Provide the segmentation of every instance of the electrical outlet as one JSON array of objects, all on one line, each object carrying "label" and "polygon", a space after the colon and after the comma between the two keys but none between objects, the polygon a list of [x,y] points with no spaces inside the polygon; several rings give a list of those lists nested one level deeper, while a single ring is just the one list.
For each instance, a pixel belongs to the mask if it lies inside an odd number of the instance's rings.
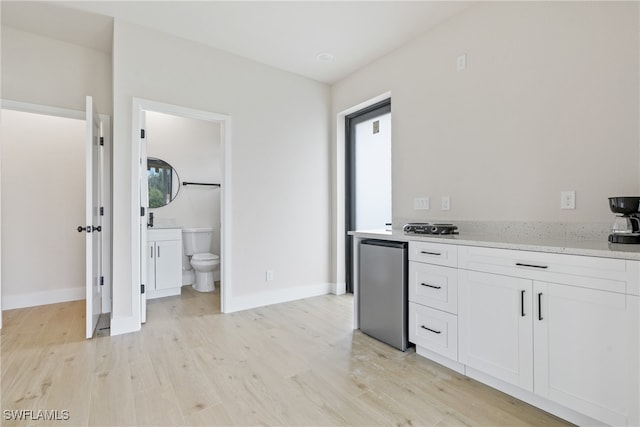
[{"label": "electrical outlet", "polygon": [[429,197],[423,197],[421,198],[414,198],[414,209],[417,210],[428,210],[429,208]]},{"label": "electrical outlet", "polygon": [[449,211],[450,209],[450,196],[442,196],[441,205],[441,210],[444,211]]},{"label": "electrical outlet", "polygon": [[274,271],[272,270],[267,270],[265,273],[265,280],[268,281],[273,281],[274,279]]},{"label": "electrical outlet", "polygon": [[563,209],[575,209],[576,207],[576,196],[575,191],[562,191],[560,195],[560,208]]}]

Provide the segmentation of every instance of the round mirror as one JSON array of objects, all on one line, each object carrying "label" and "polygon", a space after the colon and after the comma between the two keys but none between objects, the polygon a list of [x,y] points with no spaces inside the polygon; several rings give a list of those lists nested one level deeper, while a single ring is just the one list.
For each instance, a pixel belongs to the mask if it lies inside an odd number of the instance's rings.
[{"label": "round mirror", "polygon": [[175,170],[166,162],[160,159],[148,157],[147,161],[148,179],[148,188],[149,208],[156,208],[164,206],[174,200],[178,193],[180,185],[178,176]]}]

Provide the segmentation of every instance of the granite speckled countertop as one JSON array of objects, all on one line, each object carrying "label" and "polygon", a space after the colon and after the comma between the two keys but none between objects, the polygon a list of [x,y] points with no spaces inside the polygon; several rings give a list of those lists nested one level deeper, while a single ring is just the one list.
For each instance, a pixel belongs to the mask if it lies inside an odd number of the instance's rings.
[{"label": "granite speckled countertop", "polygon": [[466,232],[462,231],[457,235],[440,236],[405,234],[400,228],[391,230],[374,230],[352,231],[347,233],[358,238],[367,238],[400,241],[419,241],[470,246],[474,246],[553,253],[633,260],[640,260],[640,245],[609,244],[605,237],[601,239],[559,238],[542,234],[541,236],[503,233],[498,234],[488,233]]}]

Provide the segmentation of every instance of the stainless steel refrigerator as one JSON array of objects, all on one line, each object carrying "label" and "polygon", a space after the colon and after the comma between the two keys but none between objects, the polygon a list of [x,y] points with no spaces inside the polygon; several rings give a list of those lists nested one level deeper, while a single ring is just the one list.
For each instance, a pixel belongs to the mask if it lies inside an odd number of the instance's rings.
[{"label": "stainless steel refrigerator", "polygon": [[359,253],[358,299],[359,305],[359,323],[361,331],[404,352],[408,345],[408,309],[407,280],[408,274],[407,243],[368,239],[360,242]]}]

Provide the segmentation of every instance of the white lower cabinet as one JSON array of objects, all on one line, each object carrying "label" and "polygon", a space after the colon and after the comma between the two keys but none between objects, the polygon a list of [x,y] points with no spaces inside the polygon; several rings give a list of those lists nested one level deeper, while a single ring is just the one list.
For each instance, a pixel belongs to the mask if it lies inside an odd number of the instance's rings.
[{"label": "white lower cabinet", "polygon": [[411,302],[409,302],[409,341],[428,350],[453,360],[457,360],[458,333],[457,316],[435,309]]},{"label": "white lower cabinet", "polygon": [[480,272],[460,270],[458,283],[459,319],[459,362],[491,375],[503,381],[516,385],[529,391],[533,391],[533,377],[532,282],[528,280]]},{"label": "white lower cabinet", "polygon": [[458,285],[459,361],[467,366],[534,393],[572,410],[611,425],[634,425],[638,416],[638,297],[624,294],[474,271],[460,270]]},{"label": "white lower cabinet", "polygon": [[182,250],[181,229],[157,229],[148,231],[147,264],[147,278],[146,291],[148,299],[160,297],[180,294],[182,283]]},{"label": "white lower cabinet", "polygon": [[541,282],[533,282],[535,312],[533,319],[534,343],[534,389],[535,393],[574,410],[611,425],[633,425],[637,419],[638,391],[638,319],[638,297],[616,293]]}]

